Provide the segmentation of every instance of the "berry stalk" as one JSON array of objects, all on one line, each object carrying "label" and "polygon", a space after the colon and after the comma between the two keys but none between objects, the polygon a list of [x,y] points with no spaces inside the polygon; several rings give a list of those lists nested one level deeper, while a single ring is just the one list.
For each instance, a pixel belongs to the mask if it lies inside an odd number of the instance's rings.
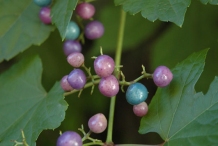
[{"label": "berry stalk", "polygon": [[[120,23],[119,28],[118,36],[117,45],[115,56],[115,66],[119,66],[121,61],[122,47],[123,43],[124,31],[125,25],[126,13],[121,9]],[[110,105],[110,109],[109,113],[108,128],[107,134],[106,143],[113,143],[112,137],[113,129],[114,114],[115,108],[116,96],[115,96],[111,98]],[[120,70],[118,67],[116,71],[115,69],[115,76],[118,78]]]}]

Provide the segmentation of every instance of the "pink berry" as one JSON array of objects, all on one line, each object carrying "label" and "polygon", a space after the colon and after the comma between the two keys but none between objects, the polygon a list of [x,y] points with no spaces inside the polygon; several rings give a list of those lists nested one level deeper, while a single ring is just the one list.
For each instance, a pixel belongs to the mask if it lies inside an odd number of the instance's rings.
[{"label": "pink berry", "polygon": [[84,58],[83,54],[78,52],[73,52],[75,53],[71,53],[67,58],[68,63],[74,67],[77,68],[81,66],[84,62]]},{"label": "pink berry", "polygon": [[73,90],[73,89],[69,83],[68,83],[67,79],[68,75],[65,75],[61,80],[61,86],[64,91],[69,91]]},{"label": "pink berry", "polygon": [[115,76],[113,75],[111,75],[107,77],[101,79],[98,87],[100,92],[105,96],[107,97],[111,97],[116,95],[119,91],[119,83]]},{"label": "pink berry", "polygon": [[84,2],[79,4],[78,4],[76,8],[76,13],[83,19],[89,19],[93,17],[91,16],[93,16],[95,12],[95,8],[92,4]]},{"label": "pink berry", "polygon": [[146,102],[141,102],[140,104],[136,105],[133,106],[133,111],[136,116],[142,117],[147,114],[148,110],[148,106]]},{"label": "pink berry", "polygon": [[41,9],[39,13],[40,20],[45,24],[50,24],[51,22],[50,12],[50,8],[46,7],[45,7],[41,8]]},{"label": "pink berry", "polygon": [[169,68],[168,68],[165,66],[160,66],[156,68],[153,74],[153,80],[155,84],[159,87],[164,87],[168,85],[171,81],[173,79],[173,75]]},{"label": "pink berry", "polygon": [[97,114],[96,114],[90,118],[88,122],[88,126],[91,131],[95,133],[101,133],[106,129],[107,125],[107,120],[105,116],[103,115],[105,114],[99,113]]}]

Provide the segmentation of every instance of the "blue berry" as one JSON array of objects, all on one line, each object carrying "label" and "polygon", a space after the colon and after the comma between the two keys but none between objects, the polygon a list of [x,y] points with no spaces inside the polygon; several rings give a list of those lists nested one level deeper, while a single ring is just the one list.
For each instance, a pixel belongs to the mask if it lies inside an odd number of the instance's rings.
[{"label": "blue berry", "polygon": [[41,7],[45,7],[50,5],[52,1],[53,0],[33,0],[35,4]]},{"label": "blue berry", "polygon": [[147,99],[148,93],[147,89],[143,84],[139,83],[134,83],[132,84],[128,87],[128,88],[126,92],[126,98],[127,102],[131,104],[131,105],[135,105],[139,104]]},{"label": "blue berry", "polygon": [[66,34],[66,36],[65,36],[67,40],[73,40],[77,39],[80,33],[80,31],[79,27],[74,21],[70,21],[67,27]]}]

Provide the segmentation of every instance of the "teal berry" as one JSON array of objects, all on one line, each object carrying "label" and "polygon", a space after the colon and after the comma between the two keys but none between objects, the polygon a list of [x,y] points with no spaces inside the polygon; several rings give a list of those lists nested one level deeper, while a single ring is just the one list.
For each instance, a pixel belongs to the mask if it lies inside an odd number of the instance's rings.
[{"label": "teal berry", "polygon": [[73,40],[77,39],[80,33],[80,28],[79,27],[74,21],[70,21],[67,27],[66,34],[66,39],[69,40]]},{"label": "teal berry", "polygon": [[33,0],[35,4],[41,7],[45,7],[50,5],[52,1],[53,0]]},{"label": "teal berry", "polygon": [[132,84],[128,87],[128,88],[126,92],[126,99],[129,104],[134,105],[141,104],[139,103],[143,102],[147,99],[148,93],[147,89],[143,84],[139,83],[134,83]]}]

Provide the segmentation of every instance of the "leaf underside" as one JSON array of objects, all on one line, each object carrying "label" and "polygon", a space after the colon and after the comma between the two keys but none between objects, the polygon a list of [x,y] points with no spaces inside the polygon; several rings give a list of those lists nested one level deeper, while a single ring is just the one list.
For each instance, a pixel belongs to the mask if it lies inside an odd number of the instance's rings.
[{"label": "leaf underside", "polygon": [[66,110],[68,106],[64,99],[62,90],[59,83],[56,83],[49,92],[45,91],[40,82],[41,81],[42,65],[40,59],[34,56],[24,59],[7,71],[0,75],[0,114],[0,146],[9,146],[13,145],[12,140],[22,141],[21,133],[21,129],[23,129],[27,142],[31,146],[35,145],[35,141],[41,132],[46,129],[52,129],[57,128],[64,119]]},{"label": "leaf underside", "polygon": [[150,132],[155,132],[159,134],[165,142],[165,145],[197,145],[195,146],[204,145],[214,145],[218,143],[218,114],[217,116],[218,108],[218,79],[216,76],[213,82],[212,82],[208,91],[205,95],[201,92],[196,93],[194,87],[202,72],[204,68],[205,61],[206,55],[208,50],[204,50],[200,52],[195,53],[179,64],[172,70],[174,77],[170,85],[164,88],[160,88],[158,89],[149,106],[149,110],[148,115],[142,118],[139,130],[140,133],[143,134]]},{"label": "leaf underside", "polygon": [[53,26],[46,25],[41,22],[38,16],[40,9],[36,4],[34,4],[32,0],[23,0],[22,2],[15,0],[0,0],[0,29],[0,62],[4,60],[8,60],[15,56],[19,53],[30,47],[31,45],[36,44],[34,45],[39,45],[47,39],[50,33],[50,32],[54,30]]}]

